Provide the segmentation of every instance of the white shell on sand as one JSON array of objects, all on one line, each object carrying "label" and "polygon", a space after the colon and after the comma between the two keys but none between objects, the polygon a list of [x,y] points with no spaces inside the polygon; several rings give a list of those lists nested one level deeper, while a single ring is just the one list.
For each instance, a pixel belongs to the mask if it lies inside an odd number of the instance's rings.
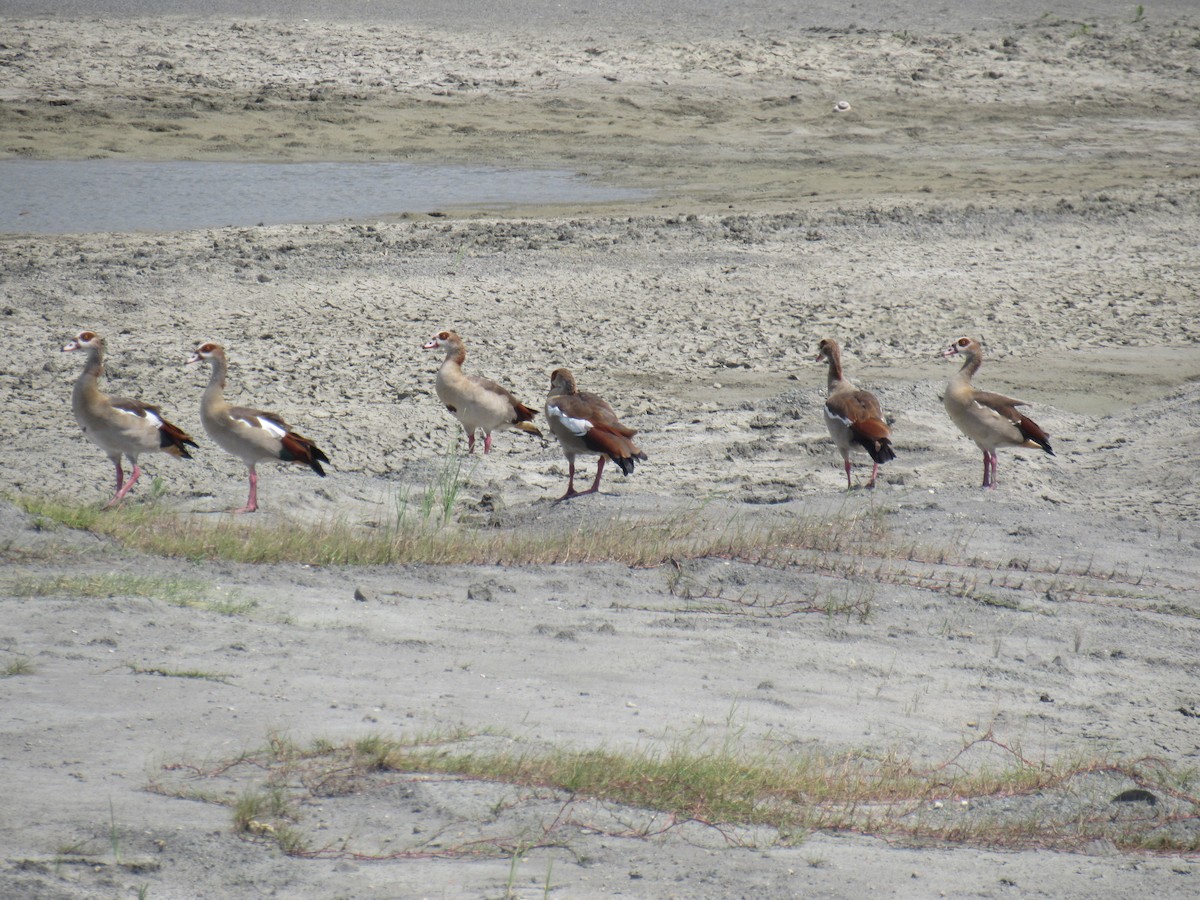
[{"label": "white shell on sand", "polygon": [[833,111],[837,113],[842,113],[850,111],[852,108],[850,102],[843,100],[838,100],[833,107]]}]

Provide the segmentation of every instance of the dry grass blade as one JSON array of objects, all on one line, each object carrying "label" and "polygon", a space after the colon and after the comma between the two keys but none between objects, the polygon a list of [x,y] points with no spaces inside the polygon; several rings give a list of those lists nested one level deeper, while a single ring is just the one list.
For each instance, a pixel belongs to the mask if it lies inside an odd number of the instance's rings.
[{"label": "dry grass blade", "polygon": [[[257,778],[264,784],[233,802],[236,829],[254,840],[271,840],[294,854],[378,858],[345,839],[317,849],[301,834],[303,807],[318,796],[327,812],[342,798],[360,798],[408,779],[511,785],[517,792],[495,809],[493,819],[524,805],[553,810],[534,835],[488,832],[450,844],[426,841],[402,850],[389,849],[386,858],[512,853],[514,847],[559,844],[569,840],[567,824],[629,837],[656,835],[688,823],[714,829],[727,841],[744,845],[789,844],[816,830],[870,833],[903,842],[957,843],[1004,848],[1033,847],[1073,850],[1100,839],[1125,851],[1194,852],[1200,848],[1195,774],[1151,758],[1121,765],[1101,758],[1035,762],[988,734],[939,765],[924,766],[899,753],[875,754],[767,747],[749,750],[731,738],[715,746],[674,743],[663,748],[628,751],[540,747],[460,733],[398,740],[371,735],[342,745],[320,740],[307,748],[276,740],[268,748],[205,771],[190,769],[195,779]],[[161,793],[194,798],[192,780],[176,787],[154,786]]]},{"label": "dry grass blade", "polygon": [[879,538],[880,521],[872,516],[801,517],[786,523],[758,526],[712,521],[693,512],[655,519],[609,520],[571,529],[487,529],[404,522],[373,529],[338,521],[309,525],[222,520],[214,522],[166,512],[150,506],[106,511],[48,500],[21,498],[19,502],[28,513],[58,525],[87,530],[110,538],[130,548],[159,555],[192,559],[223,559],[248,563],[293,562],[324,565],[418,564],[546,564],[612,561],[636,567],[658,566],[672,559],[710,557],[767,560],[786,550],[848,552]]}]

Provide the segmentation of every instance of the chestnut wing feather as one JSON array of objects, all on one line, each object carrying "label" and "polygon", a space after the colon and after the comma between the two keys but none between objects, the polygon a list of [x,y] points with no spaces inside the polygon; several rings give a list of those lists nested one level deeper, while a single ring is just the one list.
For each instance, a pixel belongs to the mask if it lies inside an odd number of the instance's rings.
[{"label": "chestnut wing feather", "polygon": [[632,472],[636,461],[649,458],[630,439],[637,432],[620,424],[611,406],[601,398],[589,392],[553,397],[553,404],[564,421],[569,419],[572,427],[589,451],[607,456],[617,464],[626,476]]},{"label": "chestnut wing feather", "polygon": [[280,457],[283,461],[297,462],[307,465],[324,478],[325,474],[320,462],[328,463],[329,459],[311,440],[290,431],[281,439],[282,447]]},{"label": "chestnut wing feather", "polygon": [[883,418],[882,408],[875,396],[867,390],[838,391],[826,401],[826,406],[830,414],[847,423],[856,443],[865,449],[875,463],[883,463],[896,458],[890,443],[890,430]]},{"label": "chestnut wing feather", "polygon": [[467,376],[471,382],[488,391],[505,398],[511,403],[517,414],[517,420],[521,422],[531,421],[536,414],[536,411],[519,402],[510,391],[492,380],[479,376]]},{"label": "chestnut wing feather", "polygon": [[154,422],[160,433],[160,448],[171,455],[188,459],[192,458],[186,447],[190,446],[198,448],[198,444],[187,433],[164,417],[159,406],[130,398],[117,398],[110,401],[113,408]]},{"label": "chestnut wing feather", "polygon": [[1054,456],[1054,452],[1050,444],[1048,436],[1038,424],[1022,414],[1016,407],[1028,405],[1026,402],[992,392],[982,391],[975,391],[973,399],[981,405],[992,410],[1016,427],[1027,441],[1040,447],[1048,454]]},{"label": "chestnut wing feather", "polygon": [[622,437],[631,438],[636,435],[637,431],[622,424],[610,404],[600,396],[589,392],[581,392],[575,395],[581,401],[591,407],[593,422]]},{"label": "chestnut wing feather", "polygon": [[229,413],[235,419],[251,427],[262,428],[274,434],[280,441],[279,458],[284,461],[301,463],[307,465],[323,478],[326,474],[319,463],[329,461],[328,457],[309,439],[293,431],[283,418],[275,413],[243,407],[231,407]]}]

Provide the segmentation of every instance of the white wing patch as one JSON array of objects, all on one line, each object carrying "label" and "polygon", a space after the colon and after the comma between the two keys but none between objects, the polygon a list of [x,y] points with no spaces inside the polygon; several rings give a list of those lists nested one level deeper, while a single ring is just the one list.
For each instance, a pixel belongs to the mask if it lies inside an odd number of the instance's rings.
[{"label": "white wing patch", "polygon": [[570,432],[581,438],[587,435],[593,426],[591,422],[585,419],[573,418],[567,415],[555,403],[548,405],[548,413],[565,427]]},{"label": "white wing patch", "polygon": [[118,412],[139,419],[143,419],[157,428],[161,428],[164,424],[162,418],[149,409],[143,408],[139,410],[133,410],[120,406],[112,407]]},{"label": "white wing patch", "polygon": [[986,414],[1005,423],[1016,424],[1015,421],[1004,415],[992,407],[982,403],[977,400],[973,400],[972,402],[975,409],[983,411]]},{"label": "white wing patch", "polygon": [[282,427],[276,422],[270,419],[255,416],[239,418],[239,420],[253,427],[262,428],[274,436],[281,439],[286,436],[287,430]]},{"label": "white wing patch", "polygon": [[847,427],[852,426],[852,421],[845,417],[836,413],[826,405],[825,410],[825,418],[838,422]]}]

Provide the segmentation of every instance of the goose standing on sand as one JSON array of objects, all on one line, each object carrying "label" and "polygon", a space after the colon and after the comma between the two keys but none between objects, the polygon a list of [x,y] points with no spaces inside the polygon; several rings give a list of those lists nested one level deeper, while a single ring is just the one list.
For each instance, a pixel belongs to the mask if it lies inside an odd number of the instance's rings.
[{"label": "goose standing on sand", "polygon": [[466,374],[461,370],[466,358],[465,345],[461,337],[453,331],[441,331],[422,346],[425,350],[444,349],[445,357],[437,373],[435,387],[437,396],[446,408],[462,425],[468,437],[468,452],[473,452],[475,444],[475,433],[478,429],[484,433],[484,455],[490,452],[493,430],[514,428],[541,437],[541,433],[531,422],[536,412],[519,402],[507,389],[488,379]]},{"label": "goose standing on sand", "polygon": [[262,460],[271,459],[307,465],[320,476],[326,475],[320,463],[329,461],[326,455],[310,440],[292,431],[290,426],[277,414],[253,409],[231,406],[223,397],[228,365],[225,351],[221,345],[209,342],[200,345],[186,363],[191,364],[208,359],[212,365],[212,375],[201,400],[201,420],[208,434],[220,447],[246,464],[249,474],[249,496],[246,506],[233,510],[236,514],[257,511],[257,481],[256,464]]},{"label": "goose standing on sand", "polygon": [[[550,429],[559,442],[569,465],[569,482],[567,491],[559,500],[565,500],[578,495],[598,492],[606,460],[611,459],[627,476],[633,472],[636,462],[649,459],[630,439],[638,432],[621,424],[609,403],[597,395],[578,391],[574,376],[568,369],[560,368],[551,373],[551,386],[545,409]],[[597,472],[592,486],[582,492],[574,490],[575,458],[579,454],[598,454]]]},{"label": "goose standing on sand", "polygon": [[843,374],[839,343],[832,339],[822,339],[819,343],[817,361],[826,361],[828,365],[828,394],[824,409],[824,418],[830,434],[843,457],[848,489],[852,487],[850,454],[852,447],[856,445],[867,451],[873,462],[871,478],[866,487],[872,490],[875,486],[879,465],[896,458],[891,445],[890,430],[885,421],[879,401],[871,392],[856,388]]},{"label": "goose standing on sand", "polygon": [[1044,431],[1034,422],[1020,413],[1016,408],[1029,404],[999,394],[976,390],[970,381],[982,364],[982,349],[977,340],[962,336],[941,353],[943,359],[961,354],[965,359],[961,368],[950,380],[944,399],[945,409],[955,425],[983,451],[983,489],[996,488],[997,448],[1001,446],[1039,447],[1051,456],[1055,455]]},{"label": "goose standing on sand", "polygon": [[[180,458],[191,459],[187,446],[198,447],[189,435],[163,417],[158,406],[131,399],[110,397],[99,390],[98,381],[103,372],[104,340],[94,332],[84,331],[62,348],[62,352],[71,352],[83,349],[89,351],[84,368],[73,389],[72,405],[75,418],[87,437],[103,449],[116,468],[116,492],[105,508],[120,503],[142,474],[137,460],[140,454],[161,451]],[[121,458],[127,456],[132,466],[129,480],[125,481]]]}]

